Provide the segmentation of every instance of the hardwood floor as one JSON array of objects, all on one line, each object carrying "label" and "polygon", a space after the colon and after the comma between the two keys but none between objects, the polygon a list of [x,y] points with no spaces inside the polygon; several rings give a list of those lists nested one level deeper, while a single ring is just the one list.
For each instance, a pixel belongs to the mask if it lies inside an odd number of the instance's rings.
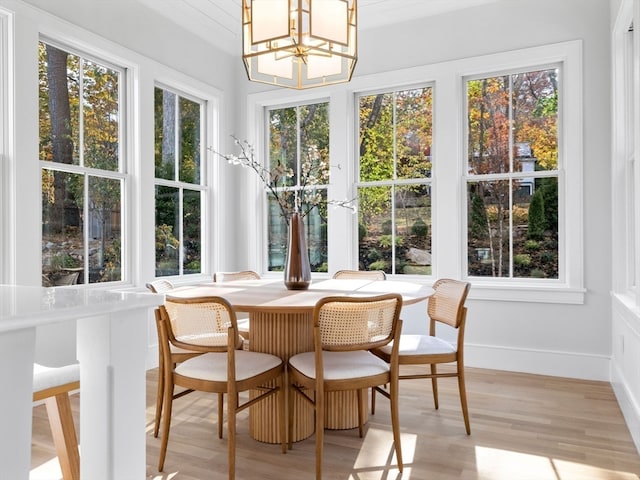
[{"label": "hardwood floor", "polygon": [[[434,410],[429,382],[416,380],[401,381],[401,412],[402,446],[405,464],[404,474],[400,475],[393,457],[392,436],[387,401],[379,397],[375,416],[370,417],[363,439],[355,430],[325,432],[324,465],[325,479],[334,479],[489,480],[640,480],[640,460],[610,386],[605,383],[467,368],[467,385],[472,435],[465,435],[455,379],[439,380],[440,410]],[[152,434],[157,370],[151,370],[147,378],[147,480],[183,480],[226,479],[226,430],[224,440],[217,439],[215,395],[194,393],[176,401],[164,473],[158,473],[156,467],[160,443]],[[245,414],[238,422],[237,453],[237,479],[301,480],[314,478],[314,437],[299,442],[284,456],[278,446],[256,442],[248,436],[248,422]],[[31,480],[56,480],[60,478],[56,462],[44,406],[34,408],[34,429]],[[75,395],[73,405],[77,412],[79,399]]]}]

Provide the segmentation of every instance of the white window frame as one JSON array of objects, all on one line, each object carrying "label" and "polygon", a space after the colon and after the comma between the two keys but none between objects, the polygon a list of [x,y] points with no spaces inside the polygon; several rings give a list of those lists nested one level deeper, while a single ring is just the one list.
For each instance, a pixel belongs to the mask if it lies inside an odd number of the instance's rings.
[{"label": "white window frame", "polygon": [[0,206],[0,222],[4,227],[0,236],[0,283],[15,283],[15,255],[9,255],[14,250],[13,246],[15,239],[10,234],[14,229],[5,227],[9,225],[15,225],[14,182],[14,176],[9,159],[12,158],[13,146],[14,109],[13,100],[13,76],[9,74],[11,66],[9,54],[13,49],[10,42],[12,41],[10,33],[13,27],[13,18],[10,12],[0,9],[0,120],[2,124],[0,131]]},{"label": "white window frame", "polygon": [[[82,175],[84,180],[84,195],[86,201],[89,195],[88,180],[90,176],[121,181],[120,203],[121,233],[121,263],[120,267],[121,273],[120,280],[107,282],[89,282],[89,257],[85,255],[83,267],[85,280],[82,286],[105,285],[113,286],[130,283],[132,275],[131,266],[130,240],[131,236],[128,208],[132,201],[131,191],[133,180],[130,170],[132,162],[130,158],[131,149],[129,145],[131,129],[128,125],[129,119],[129,109],[127,100],[129,96],[129,76],[127,67],[118,65],[107,58],[102,58],[98,55],[42,35],[39,41],[56,47],[70,54],[111,69],[120,73],[120,79],[118,105],[119,111],[118,140],[118,169],[113,171],[93,168],[84,165],[64,164],[40,160],[40,173],[44,170],[55,171]],[[87,224],[83,230],[83,247],[88,253],[89,245],[89,236]],[[84,201],[84,219],[88,218],[88,202]],[[83,152],[80,146],[80,158],[83,159]],[[83,131],[78,132],[82,140]]]},{"label": "white window frame", "polygon": [[[354,191],[356,194],[360,188],[364,188],[377,186],[393,188],[397,187],[418,185],[429,187],[430,191],[433,192],[434,179],[433,173],[428,177],[405,179],[395,178],[396,158],[394,158],[394,177],[388,180],[372,181],[368,181],[364,182],[360,180],[360,156],[357,145],[354,154],[354,170],[355,174],[353,179]],[[355,111],[354,115],[356,120],[354,139],[359,138],[360,132],[359,107],[361,97],[379,94],[396,94],[396,92],[429,88],[432,92],[432,99],[435,99],[435,85],[431,82],[423,82],[418,84],[408,85],[386,89],[377,89],[373,91],[360,91],[355,93],[354,103]],[[416,275],[398,274],[402,278],[410,277],[417,280],[422,279],[433,279],[433,269],[430,275]],[[394,241],[392,251],[392,269],[394,271],[397,263],[396,254],[399,246]],[[390,214],[395,226],[396,216],[396,200],[392,197],[390,201],[391,207]],[[359,239],[356,235],[356,248],[355,269],[357,269],[359,264]],[[432,233],[433,219],[430,217],[430,230]],[[433,193],[431,193],[431,202],[433,202]],[[431,253],[433,259],[433,247]],[[432,217],[433,217],[433,205],[432,207]],[[432,142],[432,152],[434,147]],[[391,231],[395,231],[394,227]]]},{"label": "white window frame", "polygon": [[[189,279],[209,273],[210,256],[208,247],[209,243],[208,214],[210,178],[208,172],[209,155],[207,153],[207,149],[210,144],[208,132],[210,104],[205,97],[161,82],[155,82],[154,88],[166,90],[176,95],[176,100],[183,98],[199,104],[201,108],[200,113],[200,184],[186,183],[178,179],[179,165],[177,156],[174,167],[176,179],[172,180],[162,179],[155,177],[155,158],[153,162],[154,168],[154,205],[155,203],[155,186],[162,186],[176,188],[181,194],[185,190],[198,191],[202,193],[201,202],[201,240],[201,249],[200,254],[201,272],[193,274],[184,274],[183,269],[184,252],[180,248],[179,257],[179,268],[180,274],[176,276],[163,276],[164,279],[179,278]],[[184,241],[182,227],[178,238],[181,246]],[[184,226],[184,221],[182,209],[182,204],[180,200],[180,217],[182,217],[182,226]],[[155,271],[156,261],[154,248],[153,254]],[[154,220],[154,240],[155,238],[155,218]],[[176,156],[180,150],[176,147]]]},{"label": "white window frame", "polygon": [[[612,276],[613,292],[621,301],[637,311],[640,307],[640,266],[637,262],[640,258],[640,166],[637,162],[640,158],[640,133],[637,128],[640,124],[640,32],[640,0],[623,0],[613,29],[612,48],[613,83],[612,88],[612,259],[613,269]],[[632,24],[634,28],[632,33],[629,29]]]},{"label": "white window frame", "polygon": [[[471,298],[504,301],[579,304],[584,303],[583,188],[583,114],[582,41],[576,40],[547,45],[357,77],[347,84],[328,87],[322,93],[330,98],[330,125],[332,158],[341,157],[342,175],[331,179],[329,198],[352,198],[355,181],[355,162],[357,158],[357,118],[354,98],[358,93],[385,90],[399,90],[418,84],[433,84],[434,106],[432,192],[432,222],[434,226],[432,241],[432,278],[446,277],[465,278],[466,243],[465,110],[464,78],[490,72],[528,69],[533,66],[562,64],[562,81],[569,88],[563,88],[560,109],[559,153],[562,160],[559,175],[559,220],[562,232],[559,239],[563,278],[558,280],[473,278]],[[329,233],[329,271],[357,266],[357,221],[347,214],[340,215],[338,209],[329,220],[329,232],[347,233],[337,240]],[[260,133],[263,126],[260,110],[264,105],[319,98],[320,93],[308,92],[295,94],[283,89],[248,96],[248,138],[260,152]],[[252,259],[261,266],[260,251],[264,242],[264,216],[255,215],[259,224],[249,235],[255,234],[256,241]],[[254,180],[253,187],[247,183],[247,191],[257,194],[261,190]],[[433,279],[402,275],[414,281],[427,283]],[[260,212],[255,197],[253,214]]]}]

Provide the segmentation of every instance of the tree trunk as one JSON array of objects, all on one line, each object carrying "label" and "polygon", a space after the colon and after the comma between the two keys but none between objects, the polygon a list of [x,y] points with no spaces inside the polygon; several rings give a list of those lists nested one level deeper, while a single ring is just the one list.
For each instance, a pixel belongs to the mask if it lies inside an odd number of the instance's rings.
[{"label": "tree trunk", "polygon": [[[73,148],[70,107],[67,80],[67,53],[47,44],[47,72],[49,87],[49,96],[48,100],[51,126],[53,161],[58,163],[71,164],[73,160]],[[67,194],[65,179],[65,174],[61,172],[54,172],[54,203],[51,209],[50,224],[51,233],[61,233],[64,226],[64,213]]]}]

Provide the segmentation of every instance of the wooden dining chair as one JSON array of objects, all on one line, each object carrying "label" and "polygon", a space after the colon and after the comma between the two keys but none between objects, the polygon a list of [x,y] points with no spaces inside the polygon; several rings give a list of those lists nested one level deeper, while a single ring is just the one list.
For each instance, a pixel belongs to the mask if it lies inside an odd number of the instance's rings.
[{"label": "wooden dining chair", "polygon": [[334,279],[358,279],[381,280],[386,280],[386,275],[384,271],[380,270],[373,270],[369,271],[363,270],[353,270],[343,269],[335,272],[333,276]]},{"label": "wooden dining chair", "polygon": [[169,280],[163,279],[159,279],[146,283],[145,287],[153,293],[166,293],[174,288],[173,284]]},{"label": "wooden dining chair", "polygon": [[73,364],[60,367],[49,367],[34,363],[33,376],[33,402],[44,401],[46,406],[47,414],[52,433],[53,439],[61,469],[63,480],[80,480],[80,460],[77,437],[73,419],[69,395],[72,392],[80,388],[80,375],[79,364]]},{"label": "wooden dining chair", "polygon": [[[398,293],[367,297],[350,297],[338,296],[326,297],[318,301],[313,312],[314,351],[296,354],[288,360],[289,383],[289,405],[294,405],[294,395],[300,395],[315,408],[316,462],[316,480],[322,479],[322,464],[324,429],[325,392],[358,390],[358,401],[359,435],[363,436],[365,411],[362,393],[375,386],[388,384],[390,390],[391,418],[395,449],[399,471],[403,471],[398,410],[398,378],[397,347],[391,349],[390,362],[386,362],[371,353],[371,349],[387,345],[400,335],[402,321],[398,318],[402,306],[402,297]],[[294,409],[289,408],[289,439],[293,436]],[[293,447],[290,439],[289,448]]]},{"label": "wooden dining chair", "polygon": [[[158,351],[159,355],[157,389],[156,405],[153,436],[158,437],[163,406],[164,392],[164,379],[163,344],[160,340],[159,324],[156,322],[157,335],[158,341]],[[171,291],[174,287],[170,281],[165,279],[159,279],[147,283],[145,287],[153,293],[163,294]],[[171,345],[170,348],[173,361],[177,363],[193,357],[201,353],[175,347]],[[192,392],[192,390],[185,390],[175,394],[174,399],[178,398]],[[220,428],[219,436],[222,437],[222,428]]]},{"label": "wooden dining chair", "polygon": [[[220,396],[227,393],[228,474],[230,480],[235,478],[235,450],[237,413],[273,395],[277,395],[279,422],[279,430],[282,452],[286,454],[286,434],[283,386],[284,361],[275,355],[241,350],[241,338],[238,334],[236,316],[230,304],[224,298],[212,296],[195,298],[169,299],[156,310],[156,320],[159,326],[164,355],[165,392],[163,428],[158,470],[163,471],[168,443],[175,386],[198,391],[216,393]],[[170,353],[169,344],[177,347],[201,352],[201,355],[186,360],[176,365]],[[241,403],[239,393],[248,390],[258,391],[247,400]],[[218,418],[219,429],[223,421]],[[213,345],[210,338],[215,338]]]},{"label": "wooden dining chair", "polygon": [[[470,283],[451,279],[439,279],[433,285],[434,292],[428,299],[427,311],[430,322],[429,335],[402,334],[399,342],[398,361],[400,365],[430,365],[429,372],[413,374],[400,374],[399,379],[415,379],[430,378],[432,382],[432,389],[435,408],[439,409],[437,379],[445,377],[456,377],[458,381],[459,392],[466,433],[470,435],[470,427],[464,373],[464,339],[467,309],[465,303],[470,287]],[[457,339],[455,345],[436,336],[436,326],[438,322],[457,329]],[[392,346],[386,345],[380,348],[374,349],[374,353],[387,362],[393,361],[393,351]],[[455,372],[438,372],[437,364],[455,363]],[[375,413],[375,397],[376,391],[388,396],[388,392],[382,389],[376,388],[372,390],[372,413]]]},{"label": "wooden dining chair", "polygon": [[[245,280],[256,280],[261,278],[257,272],[250,270],[243,270],[245,271],[223,272],[215,272],[212,280],[216,283]],[[245,348],[248,348],[249,333],[250,327],[250,322],[248,314],[237,314],[238,328],[239,333],[245,338]]]},{"label": "wooden dining chair", "polygon": [[[157,438],[159,433],[165,392],[163,352],[164,345],[160,340],[159,324],[156,322],[159,358],[158,371],[156,408],[154,420],[154,427],[153,436]],[[203,352],[180,348],[170,344],[170,351],[173,362],[176,364],[193,357],[201,354]],[[152,293],[169,293],[174,287],[172,283],[165,279],[159,279],[146,284],[146,286]],[[218,417],[223,419],[223,395],[221,392],[218,399]],[[174,392],[173,397],[174,400],[192,392],[192,389],[185,389],[178,392]],[[222,422],[219,421],[218,434],[221,439],[223,429]]]}]

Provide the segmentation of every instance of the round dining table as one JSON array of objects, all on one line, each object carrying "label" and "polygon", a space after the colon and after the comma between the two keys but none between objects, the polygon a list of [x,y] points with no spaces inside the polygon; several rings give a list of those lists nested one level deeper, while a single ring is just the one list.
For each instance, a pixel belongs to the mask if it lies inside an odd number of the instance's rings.
[{"label": "round dining table", "polygon": [[[318,300],[328,296],[369,296],[390,293],[398,293],[402,295],[404,305],[414,304],[425,300],[434,291],[428,286],[412,282],[389,280],[374,281],[366,279],[330,279],[314,283],[306,290],[288,290],[281,279],[259,279],[214,283],[206,283],[176,288],[166,293],[166,297],[195,297],[218,296],[225,298],[237,312],[248,312],[250,317],[248,350],[274,354],[286,361],[295,354],[313,350],[313,310]],[[325,427],[331,429],[345,429],[358,427],[357,391],[326,393]],[[276,399],[273,397],[250,407],[250,433],[254,439],[269,443],[279,443]],[[286,412],[293,407],[295,421],[292,441],[300,441],[312,435],[314,430],[313,408],[299,396],[294,396],[294,405],[288,405],[288,396],[285,390]],[[364,402],[368,396],[363,395]]]}]

